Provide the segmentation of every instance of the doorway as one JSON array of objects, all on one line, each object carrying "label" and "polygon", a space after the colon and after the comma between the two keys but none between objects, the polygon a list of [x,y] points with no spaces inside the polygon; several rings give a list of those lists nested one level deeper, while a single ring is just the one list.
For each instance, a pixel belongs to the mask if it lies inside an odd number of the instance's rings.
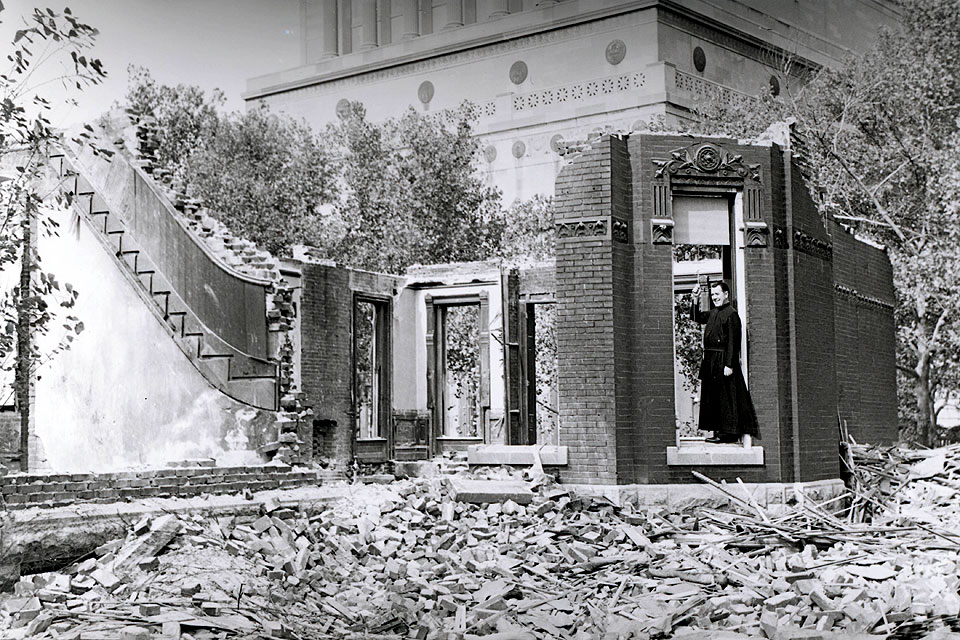
[{"label": "doorway", "polygon": [[390,324],[390,300],[357,294],[354,299],[353,312],[353,382],[352,387],[354,430],[357,458],[367,462],[381,462],[390,459],[392,446],[390,376],[391,371]]},{"label": "doorway", "polygon": [[528,435],[527,441],[520,444],[559,445],[559,435],[558,360],[556,326],[556,304],[552,302],[528,302],[524,304],[522,341],[524,345],[523,372],[525,416],[524,424]]},{"label": "doorway", "polygon": [[471,443],[481,443],[487,440],[489,428],[490,389],[489,378],[489,313],[488,296],[482,292],[475,295],[440,297],[427,296],[428,408],[431,412],[433,442],[431,448],[434,454],[441,453],[444,449],[461,450]]},{"label": "doorway", "polygon": [[[747,320],[745,285],[742,201],[741,192],[676,194],[672,200],[674,228],[673,268],[674,320],[674,369],[677,442],[702,440],[711,434],[698,430],[699,408],[699,368],[702,355],[702,327],[690,318],[691,293],[695,285],[706,291],[711,284],[722,280],[730,287],[731,297],[745,328]],[[746,330],[741,338],[741,364],[746,381],[747,375]]]}]

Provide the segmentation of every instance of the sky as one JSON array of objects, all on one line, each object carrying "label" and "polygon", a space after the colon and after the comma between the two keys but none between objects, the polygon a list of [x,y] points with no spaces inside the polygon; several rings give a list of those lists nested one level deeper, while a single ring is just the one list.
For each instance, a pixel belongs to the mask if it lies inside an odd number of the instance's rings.
[{"label": "sky", "polygon": [[[80,21],[100,29],[100,33],[91,55],[100,59],[109,76],[103,84],[74,95],[78,102],[78,107],[58,107],[54,114],[55,125],[66,127],[93,120],[126,93],[128,64],[147,67],[159,83],[196,85],[206,90],[221,89],[227,99],[226,110],[243,110],[242,96],[248,78],[297,66],[299,62],[299,4],[296,0],[60,0],[62,4],[21,0],[0,0],[4,8],[0,13],[0,52],[9,49],[15,31],[23,26],[21,16],[30,14],[34,7],[49,7],[60,12],[66,5]],[[58,83],[43,86],[43,95],[59,104],[68,96]]]}]

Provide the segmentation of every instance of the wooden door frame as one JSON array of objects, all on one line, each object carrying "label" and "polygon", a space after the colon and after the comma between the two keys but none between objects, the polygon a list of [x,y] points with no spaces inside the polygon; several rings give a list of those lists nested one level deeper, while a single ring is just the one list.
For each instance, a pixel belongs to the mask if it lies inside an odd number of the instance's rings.
[{"label": "wooden door frame", "polygon": [[[393,353],[392,321],[392,300],[391,296],[355,292],[352,298],[351,320],[351,405],[353,418],[352,425],[352,435],[356,457],[367,462],[385,462],[393,457],[394,449],[394,441],[392,413]],[[356,436],[359,419],[357,361],[357,311],[360,303],[368,303],[373,305],[377,313],[374,330],[378,334],[377,339],[378,362],[380,370],[377,375],[379,384],[378,405],[378,421],[380,437],[373,439],[361,439]]]}]

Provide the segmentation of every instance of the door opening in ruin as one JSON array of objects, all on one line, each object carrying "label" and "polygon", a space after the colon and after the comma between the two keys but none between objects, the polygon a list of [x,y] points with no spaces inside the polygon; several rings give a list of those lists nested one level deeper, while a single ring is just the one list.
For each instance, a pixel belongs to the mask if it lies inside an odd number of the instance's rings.
[{"label": "door opening in ruin", "polygon": [[[691,292],[699,282],[702,291],[712,283],[723,279],[728,285],[745,329],[747,318],[745,283],[742,206],[740,193],[674,195],[672,202],[674,223],[673,272],[674,313],[674,385],[678,444],[685,440],[700,440],[712,434],[698,430],[700,384],[698,377],[702,352],[702,326],[694,322],[690,316]],[[746,336],[744,331],[741,348],[741,363],[746,380]]]},{"label": "door opening in ruin", "polygon": [[447,305],[440,307],[441,350],[438,354],[442,383],[442,391],[439,399],[442,409],[442,436],[449,438],[477,438],[482,436],[482,410],[480,402],[479,304],[469,305]]},{"label": "door opening in ruin", "polygon": [[524,346],[522,365],[525,384],[523,402],[526,412],[525,424],[529,435],[526,444],[557,445],[559,441],[559,423],[558,368],[556,330],[556,304],[540,302],[523,304],[525,320],[523,324],[522,342]]},{"label": "door opening in ruin", "polygon": [[488,440],[488,412],[490,405],[489,372],[489,309],[487,295],[483,294],[459,297],[427,298],[428,322],[427,344],[428,352],[428,405],[432,412],[434,442],[432,448],[435,454],[441,452],[446,444],[457,449],[466,441],[482,442]]},{"label": "door opening in ruin", "polygon": [[362,449],[366,459],[386,459],[390,456],[389,445],[391,408],[390,387],[390,337],[389,333],[390,303],[386,300],[363,296],[357,296],[354,301],[354,318],[353,349],[354,359],[353,394],[355,437],[358,444],[358,453]]}]

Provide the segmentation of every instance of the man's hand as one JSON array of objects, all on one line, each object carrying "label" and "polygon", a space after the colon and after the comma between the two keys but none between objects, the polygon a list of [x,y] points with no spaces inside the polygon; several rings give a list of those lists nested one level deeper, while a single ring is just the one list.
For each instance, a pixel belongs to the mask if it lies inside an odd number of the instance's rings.
[{"label": "man's hand", "polygon": [[700,296],[699,295],[700,291],[700,287],[698,282],[693,288],[692,293],[694,297]]},{"label": "man's hand", "polygon": [[725,366],[723,370],[723,375],[726,377],[732,376],[733,372],[732,368]]}]

